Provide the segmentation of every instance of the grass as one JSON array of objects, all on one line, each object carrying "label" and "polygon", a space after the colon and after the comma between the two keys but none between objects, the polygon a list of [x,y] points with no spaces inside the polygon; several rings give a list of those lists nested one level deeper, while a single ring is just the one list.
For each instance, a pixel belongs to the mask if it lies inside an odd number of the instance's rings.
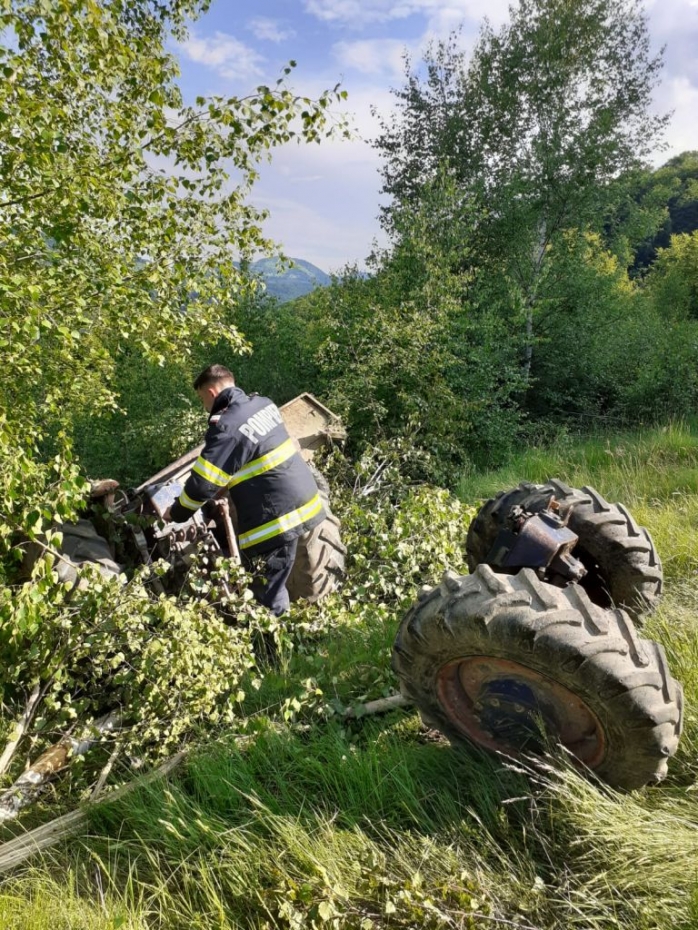
[{"label": "grass", "polygon": [[142,910],[133,902],[115,901],[102,890],[93,867],[92,874],[93,894],[85,894],[85,874],[80,878],[72,871],[65,872],[59,877],[51,877],[45,869],[35,869],[8,884],[0,894],[0,926],[5,930],[115,930],[146,930],[147,925],[142,918]]},{"label": "grass", "polygon": [[[496,905],[487,890],[496,886],[496,856],[489,862],[482,841],[487,830],[508,842],[513,857],[518,854],[526,873],[525,842],[501,807],[502,798],[520,793],[523,780],[480,753],[457,756],[444,743],[425,744],[413,717],[367,722],[357,739],[335,724],[306,733],[263,733],[242,750],[224,740],[195,760],[175,783],[149,789],[128,803],[128,822],[120,805],[101,811],[93,830],[119,840],[92,846],[92,851],[110,860],[110,873],[128,873],[147,849],[147,858],[140,867],[141,880],[158,889],[159,909],[169,914],[165,927],[189,927],[204,914],[203,927],[312,925],[320,910],[342,920],[342,926],[379,925],[389,915],[394,926],[443,926],[431,906],[458,919],[476,912],[489,914]],[[507,882],[513,903],[535,879],[530,874],[519,890]]]},{"label": "grass", "polygon": [[698,433],[687,423],[666,428],[575,443],[567,438],[555,449],[526,450],[505,470],[463,479],[459,493],[469,502],[526,481],[557,477],[578,488],[589,483],[609,499],[622,501],[652,533],[664,561],[668,581],[665,599],[641,633],[664,644],[672,672],[685,685],[685,734],[661,786],[623,795],[584,777],[559,758],[514,767],[475,749],[454,749],[421,729],[413,712],[347,721],[331,712],[366,696],[375,697],[390,688],[389,652],[398,618],[376,608],[306,636],[295,651],[286,653],[281,669],[248,692],[240,735],[226,734],[195,751],[180,772],[93,811],[89,834],[8,881],[0,888],[0,926],[12,930],[169,930],[253,928],[357,928],[519,928],[523,930],[698,930],[698,633]]},{"label": "grass", "polygon": [[557,478],[576,488],[591,485],[611,502],[620,501],[628,507],[637,521],[648,528],[663,559],[665,576],[670,579],[698,578],[698,429],[695,424],[679,421],[660,427],[614,436],[602,434],[574,442],[564,431],[555,446],[525,449],[503,468],[484,473],[464,476],[458,486],[458,495],[468,502],[489,498],[499,491],[515,487],[522,481],[542,483],[551,478]]},{"label": "grass", "polygon": [[576,440],[562,429],[556,445],[542,447],[530,446],[514,456],[505,468],[464,476],[459,485],[459,495],[469,500],[486,497],[503,488],[514,487],[522,480],[540,482],[552,477],[561,478],[574,487],[580,487],[594,480],[609,499],[617,498],[630,507],[641,501],[666,501],[677,492],[690,495],[698,494],[698,425],[684,421],[676,421],[663,426],[619,434],[601,433]]}]

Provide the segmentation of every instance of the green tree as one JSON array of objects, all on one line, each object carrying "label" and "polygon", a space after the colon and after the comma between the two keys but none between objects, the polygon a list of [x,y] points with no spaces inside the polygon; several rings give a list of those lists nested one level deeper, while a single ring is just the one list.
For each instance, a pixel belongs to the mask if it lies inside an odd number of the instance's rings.
[{"label": "green tree", "polygon": [[523,369],[528,378],[536,337],[536,311],[540,287],[552,255],[549,244],[572,229],[601,228],[618,175],[639,164],[655,145],[667,119],[651,113],[651,96],[661,68],[661,56],[652,56],[645,12],[637,0],[525,0],[510,10],[510,21],[497,32],[486,23],[470,58],[458,48],[458,36],[432,47],[426,58],[423,78],[408,65],[407,84],[397,92],[397,112],[383,120],[383,132],[376,145],[385,158],[384,190],[394,198],[384,215],[385,226],[395,234],[394,213],[421,198],[425,182],[445,169],[453,175],[460,196],[478,203],[478,221],[468,242],[471,259],[486,279],[499,278],[502,309],[524,332]]},{"label": "green tree", "polygon": [[[160,752],[199,720],[231,713],[238,680],[252,663],[249,628],[229,629],[195,594],[153,600],[144,577],[107,582],[97,575],[86,585],[63,585],[53,568],[60,537],[57,526],[75,518],[88,489],[71,449],[76,423],[85,433],[95,430],[96,416],[116,409],[124,377],[150,411],[150,427],[164,415],[148,392],[156,382],[142,377],[149,365],[161,372],[158,391],[178,383],[176,366],[219,339],[231,353],[245,348],[235,320],[235,307],[254,287],[238,265],[259,249],[270,250],[261,230],[263,215],[248,202],[260,161],[289,140],[316,141],[340,127],[331,120],[330,103],[343,93],[336,89],[313,100],[293,94],[285,84],[292,62],[274,87],[259,86],[247,97],[213,97],[185,103],[177,83],[178,70],[167,43],[185,37],[185,23],[207,9],[209,0],[0,0],[0,361],[0,616],[6,673],[0,676],[0,735],[8,737],[33,690],[42,704],[31,724],[33,737],[44,743],[79,719],[86,724],[102,705],[122,706],[132,728],[129,737],[146,752]],[[31,544],[44,554],[33,566],[30,581],[18,571]],[[114,414],[113,458],[121,458],[128,436]],[[241,598],[238,616],[248,611]]]},{"label": "green tree", "polygon": [[0,91],[0,340],[4,371],[1,400],[10,418],[16,410],[24,425],[65,422],[72,408],[92,411],[115,403],[111,382],[116,360],[130,346],[158,364],[170,356],[184,357],[198,341],[222,339],[238,350],[243,344],[230,310],[252,286],[234,262],[269,246],[261,231],[262,214],[247,200],[260,162],[274,147],[293,139],[316,141],[331,130],[328,105],[341,91],[325,92],[315,101],[294,95],[283,83],[294,62],[274,87],[259,86],[247,97],[213,97],[185,105],[177,81],[177,65],[166,44],[185,35],[185,21],[207,9],[210,0],[6,0],[1,4]]},{"label": "green tree", "polygon": [[698,321],[698,230],[690,234],[672,235],[668,248],[660,248],[646,281],[647,291],[661,314],[668,320],[691,320]]},{"label": "green tree", "polygon": [[636,288],[629,279],[624,264],[604,248],[601,235],[589,233],[582,238],[574,229],[566,236],[556,238],[548,260],[548,271],[540,286],[536,319],[537,347],[533,360],[526,408],[537,419],[552,418],[557,421],[571,421],[587,429],[601,418],[629,418],[620,400],[623,384],[633,383],[638,376],[638,369],[647,358],[643,328],[646,323]]},{"label": "green tree", "polygon": [[647,172],[635,189],[635,200],[640,207],[654,206],[662,209],[662,222],[637,246],[632,269],[637,273],[647,269],[657,257],[658,250],[669,248],[672,236],[691,233],[698,229],[698,151],[687,151],[671,159],[653,172]]},{"label": "green tree", "polygon": [[672,236],[668,248],[658,250],[656,259],[640,282],[635,317],[641,342],[627,348],[627,355],[638,359],[635,376],[622,379],[618,386],[620,401],[628,408],[643,412],[646,418],[694,417],[698,401],[698,230],[691,233]]},{"label": "green tree", "polygon": [[428,455],[430,476],[449,485],[468,461],[497,461],[514,440],[520,418],[511,397],[521,388],[515,343],[506,332],[507,322],[485,308],[473,309],[469,302],[470,274],[458,267],[464,253],[463,239],[473,219],[468,203],[456,209],[452,180],[443,176],[431,185],[417,209],[405,208],[394,220],[400,240],[392,252],[374,257],[374,273],[367,280],[354,272],[282,309],[296,316],[298,340],[286,353],[313,359],[312,388],[345,419],[354,450],[379,441],[393,442],[407,436],[413,448]]}]

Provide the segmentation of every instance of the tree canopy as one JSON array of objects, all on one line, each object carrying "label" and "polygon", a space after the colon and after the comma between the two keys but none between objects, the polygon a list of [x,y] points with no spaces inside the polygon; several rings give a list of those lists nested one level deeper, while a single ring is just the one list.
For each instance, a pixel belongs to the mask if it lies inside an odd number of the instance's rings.
[{"label": "tree canopy", "polygon": [[387,230],[396,233],[395,217],[406,206],[418,202],[427,183],[445,172],[453,177],[460,203],[470,201],[474,209],[473,229],[468,246],[481,277],[501,280],[500,295],[514,324],[525,332],[524,366],[528,377],[536,337],[535,309],[548,264],[551,242],[573,227],[599,229],[615,191],[612,181],[641,162],[657,143],[667,118],[652,114],[651,99],[662,65],[661,55],[652,55],[645,12],[636,0],[526,0],[510,10],[510,20],[497,31],[486,22],[470,57],[460,49],[458,34],[431,47],[420,70],[408,60],[406,84],[396,92],[397,109],[384,120],[377,146],[384,157],[384,191],[394,198],[383,214]]},{"label": "tree canopy", "polygon": [[637,273],[646,270],[657,257],[658,250],[669,248],[671,236],[692,233],[698,229],[698,151],[687,151],[670,159],[655,171],[645,173],[636,186],[635,197],[640,207],[659,207],[662,211],[662,225],[637,247],[632,269]]},{"label": "tree canopy", "polygon": [[235,261],[270,247],[261,230],[263,215],[247,199],[260,162],[274,147],[291,140],[316,141],[331,130],[328,104],[343,93],[336,88],[313,100],[295,95],[283,82],[294,66],[292,61],[274,87],[259,86],[246,97],[213,97],[185,103],[177,82],[177,63],[167,47],[168,39],[184,37],[185,22],[208,8],[206,0],[14,0],[1,5],[0,91],[0,343],[4,365],[2,403],[9,416],[21,408],[22,421],[56,421],[56,411],[78,406],[91,411],[114,403],[111,381],[116,359],[127,350],[137,350],[158,363],[171,355],[186,356],[197,341],[222,339],[239,349],[244,340],[231,321],[230,309],[251,286]]}]

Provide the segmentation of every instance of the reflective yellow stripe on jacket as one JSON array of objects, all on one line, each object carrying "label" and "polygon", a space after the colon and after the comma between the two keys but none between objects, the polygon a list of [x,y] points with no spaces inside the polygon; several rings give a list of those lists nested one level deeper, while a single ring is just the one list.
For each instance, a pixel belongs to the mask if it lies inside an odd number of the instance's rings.
[{"label": "reflective yellow stripe on jacket", "polygon": [[289,439],[268,453],[250,462],[232,476],[200,456],[191,470],[217,487],[232,487],[264,473],[285,462],[295,454],[296,448],[293,440]]},{"label": "reflective yellow stripe on jacket", "polygon": [[250,462],[231,477],[228,482],[228,487],[233,487],[245,481],[267,472],[292,457],[297,452],[293,440],[289,439],[268,453]]},{"label": "reflective yellow stripe on jacket", "polygon": [[203,501],[196,501],[189,497],[183,489],[179,498],[179,503],[186,508],[195,511],[199,509],[203,504]]},{"label": "reflective yellow stripe on jacket", "polygon": [[302,506],[274,520],[240,535],[239,544],[241,549],[248,548],[281,534],[301,524],[310,519],[320,512],[323,504],[318,493]]},{"label": "reflective yellow stripe on jacket", "polygon": [[209,482],[219,487],[226,487],[231,479],[231,476],[208,461],[201,456],[199,456],[191,471],[202,477]]}]

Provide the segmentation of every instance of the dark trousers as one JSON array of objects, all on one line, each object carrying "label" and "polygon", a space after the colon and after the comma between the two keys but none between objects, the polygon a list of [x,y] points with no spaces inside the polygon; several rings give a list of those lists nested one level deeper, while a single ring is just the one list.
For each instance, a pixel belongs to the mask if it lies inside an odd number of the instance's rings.
[{"label": "dark trousers", "polygon": [[271,550],[251,557],[246,555],[244,551],[241,553],[243,565],[253,576],[251,588],[256,600],[271,611],[276,616],[280,616],[288,610],[290,602],[286,584],[295,561],[298,539],[294,539]]}]

